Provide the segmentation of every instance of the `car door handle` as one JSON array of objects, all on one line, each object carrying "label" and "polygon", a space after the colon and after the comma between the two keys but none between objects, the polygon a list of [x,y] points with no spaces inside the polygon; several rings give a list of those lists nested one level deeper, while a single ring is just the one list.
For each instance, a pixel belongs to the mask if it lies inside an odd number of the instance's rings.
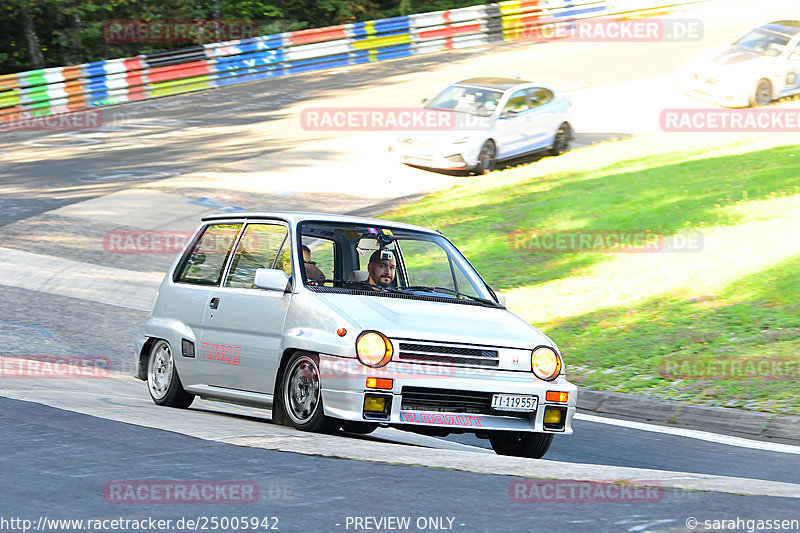
[{"label": "car door handle", "polygon": [[213,309],[217,309],[219,304],[220,299],[216,297],[210,300],[210,308]]}]

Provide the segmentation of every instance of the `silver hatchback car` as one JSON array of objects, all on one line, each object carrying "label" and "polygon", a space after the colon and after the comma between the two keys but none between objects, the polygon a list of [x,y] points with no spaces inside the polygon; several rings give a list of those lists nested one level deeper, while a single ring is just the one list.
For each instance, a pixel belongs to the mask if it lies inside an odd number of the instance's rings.
[{"label": "silver hatchback car", "polygon": [[382,220],[318,214],[253,212],[207,216],[166,274],[136,350],[136,377],[146,381],[155,404],[187,408],[195,396],[272,409],[273,421],[307,431],[367,433],[382,425],[437,436],[468,432],[489,439],[496,453],[539,458],[548,450],[555,434],[570,434],[578,389],[567,381],[559,348],[547,336],[504,308],[502,296],[493,291],[452,243],[436,230]]}]

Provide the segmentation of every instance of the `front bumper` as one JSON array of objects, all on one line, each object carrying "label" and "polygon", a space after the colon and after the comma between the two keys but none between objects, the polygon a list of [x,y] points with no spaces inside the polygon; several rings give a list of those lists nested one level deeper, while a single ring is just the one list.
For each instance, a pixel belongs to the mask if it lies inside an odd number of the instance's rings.
[{"label": "front bumper", "polygon": [[[443,430],[471,432],[501,430],[572,434],[571,421],[575,411],[577,387],[561,376],[551,383],[536,379],[531,373],[393,362],[380,369],[369,368],[353,359],[321,355],[320,366],[324,412],[328,416],[346,420],[378,422],[382,424]],[[409,406],[412,386],[415,392],[429,391],[434,395],[453,393],[480,393],[488,397],[495,393],[535,395],[539,399],[536,410],[529,413],[518,413],[479,408],[458,410],[445,407],[422,409]],[[384,417],[364,416],[365,394],[384,396],[391,404]],[[545,428],[544,411],[548,408],[565,411],[563,426],[556,429]],[[367,377],[389,378],[393,380],[393,388],[380,390],[366,388]],[[568,402],[547,402],[545,396],[546,391],[569,392]],[[408,392],[408,398],[404,401],[404,387]]]},{"label": "front bumper", "polygon": [[423,167],[446,170],[465,170],[475,167],[477,163],[477,159],[471,146],[466,144],[438,145],[426,142],[409,145],[396,143],[391,146],[390,150],[401,163]]},{"label": "front bumper", "polygon": [[739,89],[728,85],[717,83],[709,83],[702,78],[698,79],[693,76],[684,79],[684,92],[695,99],[723,107],[749,107],[749,96]]}]

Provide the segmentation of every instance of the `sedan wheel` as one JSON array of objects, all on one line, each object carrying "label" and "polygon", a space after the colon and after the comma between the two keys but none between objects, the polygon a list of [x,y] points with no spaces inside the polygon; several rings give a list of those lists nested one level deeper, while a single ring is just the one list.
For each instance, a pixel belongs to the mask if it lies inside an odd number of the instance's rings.
[{"label": "sedan wheel", "polygon": [[154,402],[158,405],[181,408],[186,408],[193,402],[194,396],[184,390],[177,373],[169,344],[164,340],[158,340],[152,347],[148,361],[147,380],[149,392]]},{"label": "sedan wheel", "polygon": [[493,450],[499,455],[504,455],[540,459],[546,454],[553,440],[553,434],[507,431],[495,431],[490,434],[489,439]]},{"label": "sedan wheel", "polygon": [[491,140],[487,140],[482,147],[478,159],[478,163],[474,171],[476,175],[481,175],[493,171],[496,165],[496,144]]},{"label": "sedan wheel", "polygon": [[299,430],[317,432],[328,432],[335,431],[339,426],[339,422],[324,415],[323,410],[320,375],[317,357],[310,354],[297,353],[289,360],[282,385],[282,409],[292,425]]},{"label": "sedan wheel", "polygon": [[554,142],[552,147],[550,150],[550,155],[557,156],[562,154],[568,151],[570,142],[573,136],[570,124],[565,122],[561,124],[554,138]]},{"label": "sedan wheel", "polygon": [[770,81],[766,79],[761,79],[757,84],[750,99],[750,103],[751,107],[761,107],[769,105],[772,100],[772,86]]}]

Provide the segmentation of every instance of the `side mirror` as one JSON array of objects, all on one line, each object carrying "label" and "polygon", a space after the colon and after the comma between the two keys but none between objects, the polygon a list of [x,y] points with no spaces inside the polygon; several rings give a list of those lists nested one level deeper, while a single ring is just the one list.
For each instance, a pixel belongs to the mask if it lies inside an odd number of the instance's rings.
[{"label": "side mirror", "polygon": [[285,292],[288,288],[289,282],[289,278],[283,270],[275,269],[267,269],[261,268],[256,270],[255,274],[254,283],[255,287],[267,290],[271,290]]}]

